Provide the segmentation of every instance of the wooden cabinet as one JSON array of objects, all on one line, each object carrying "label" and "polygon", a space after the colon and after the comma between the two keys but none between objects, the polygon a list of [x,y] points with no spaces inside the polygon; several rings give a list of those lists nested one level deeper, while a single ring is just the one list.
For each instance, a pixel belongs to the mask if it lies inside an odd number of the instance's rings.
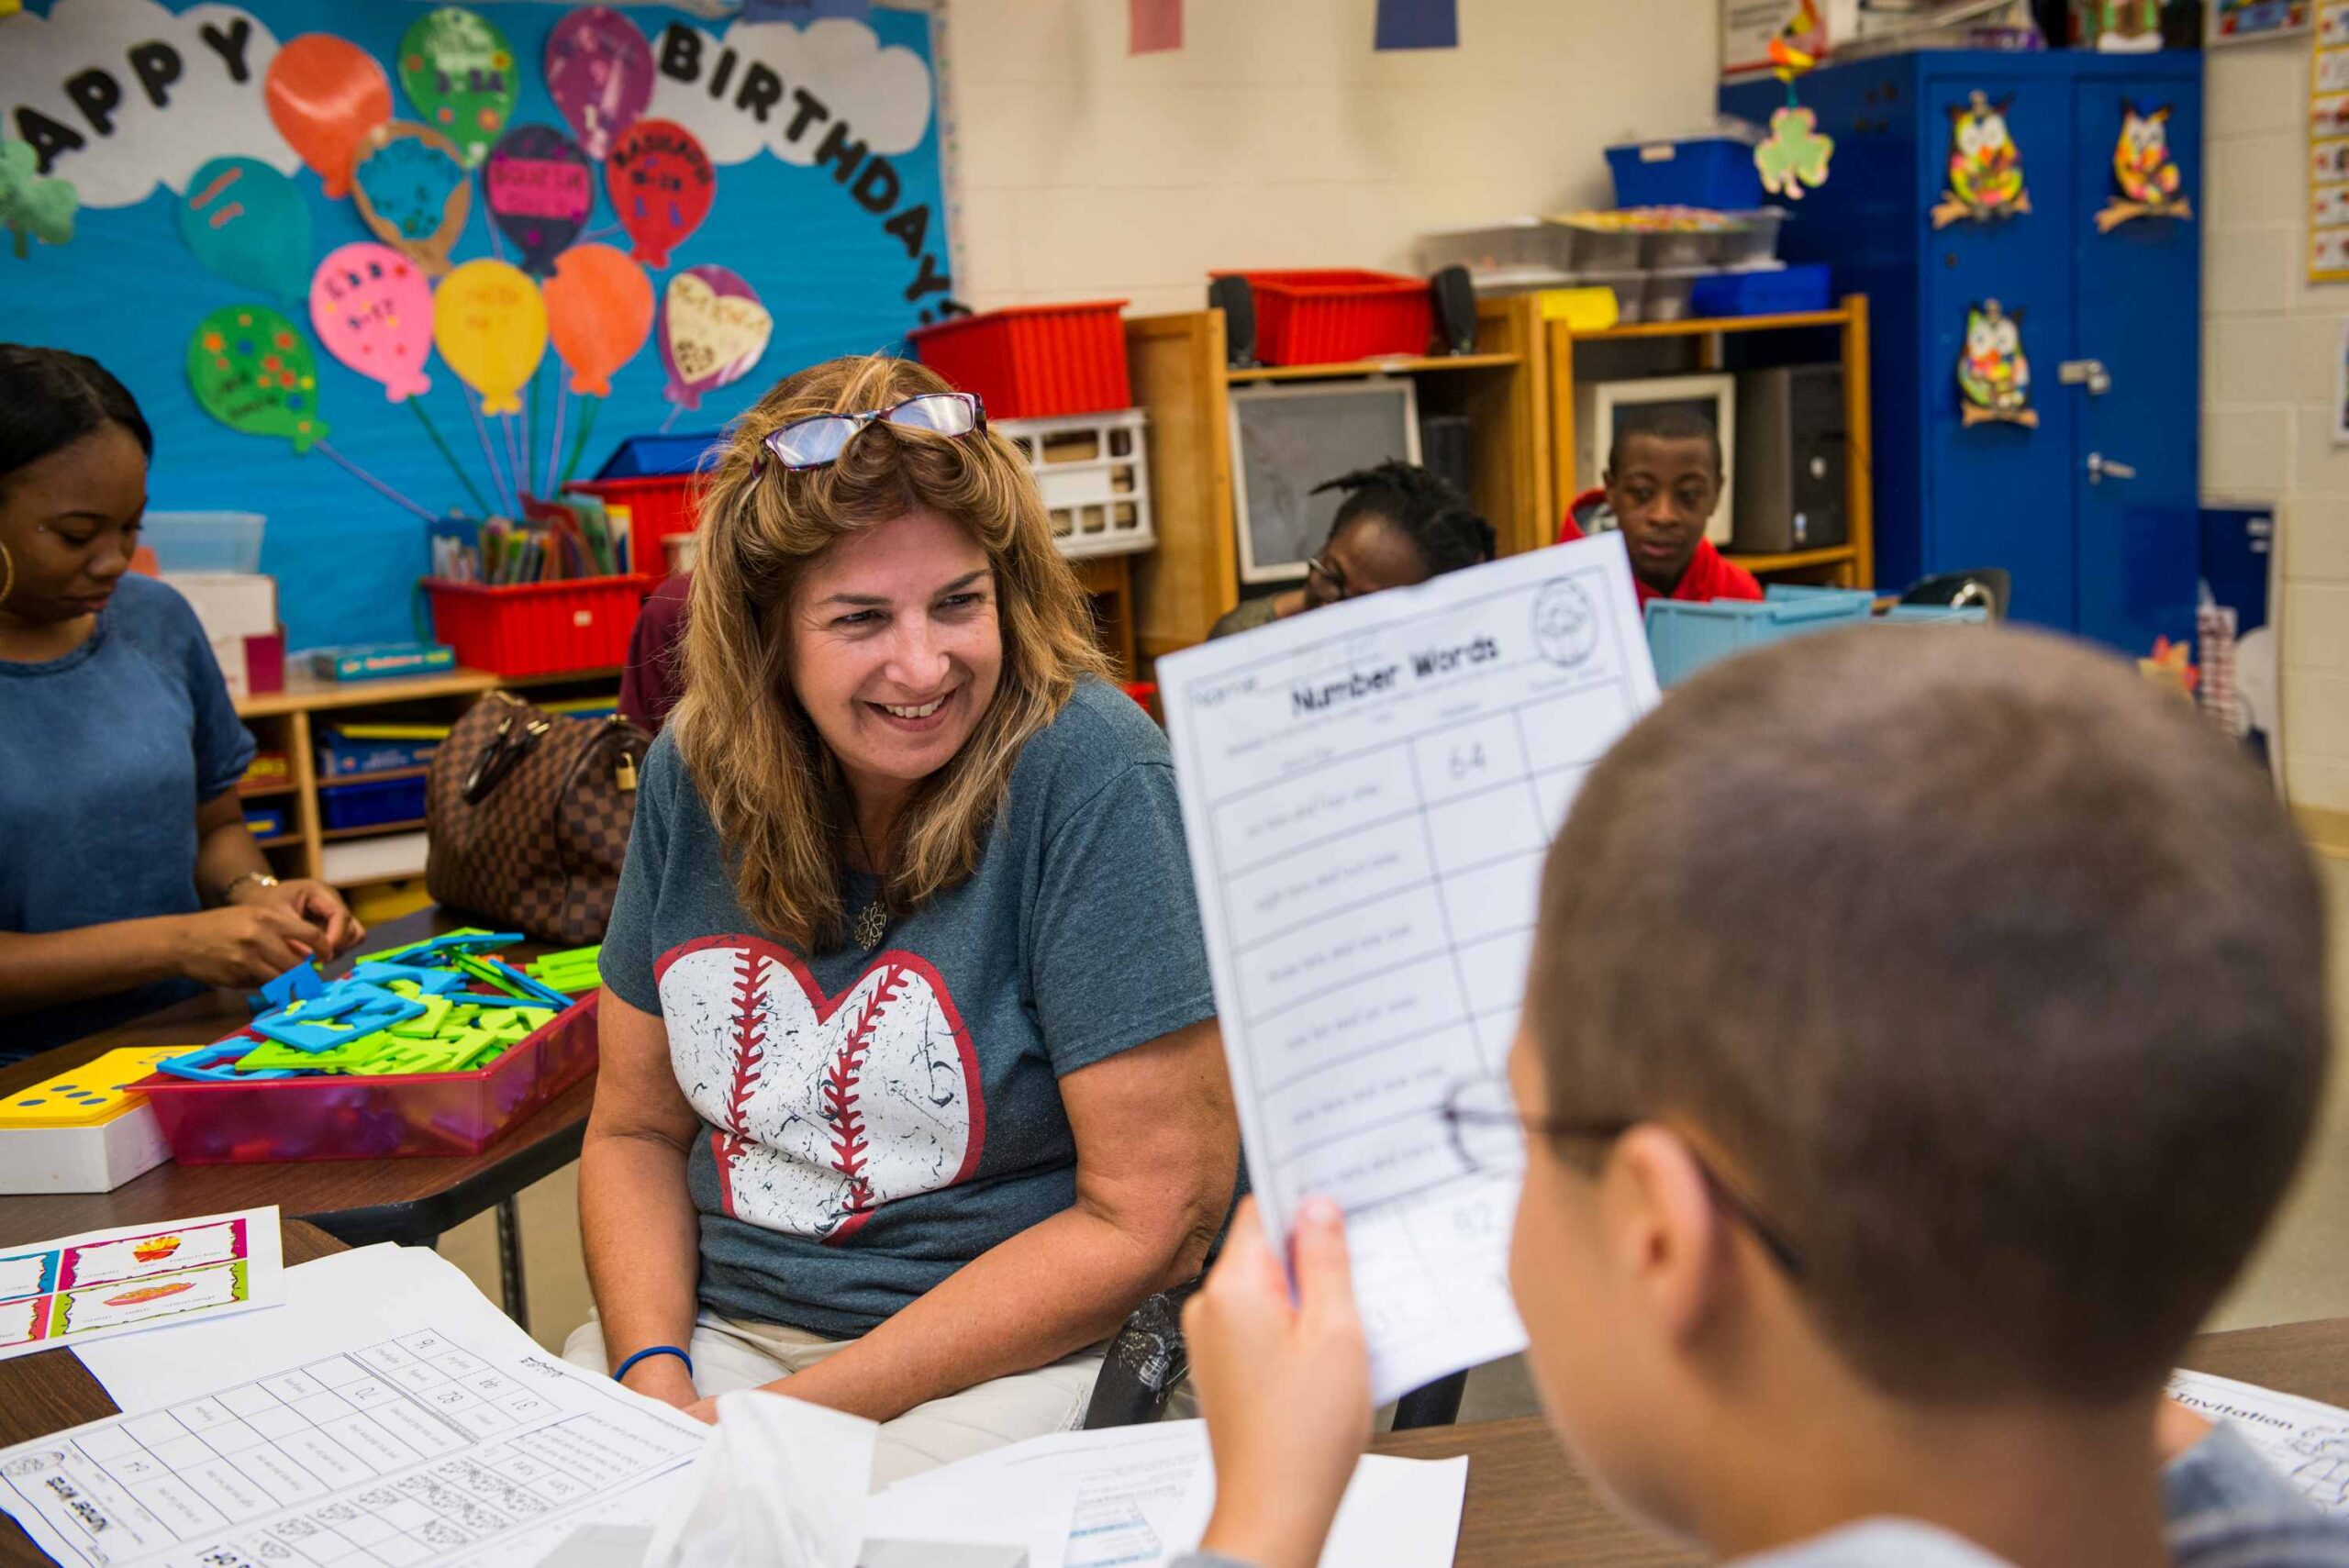
[{"label": "wooden cabinet", "polygon": [[1500,551],[1508,554],[1550,542],[1556,528],[1545,422],[1539,303],[1529,297],[1481,301],[1475,350],[1452,357],[1403,357],[1332,365],[1228,368],[1224,315],[1218,309],[1127,319],[1130,376],[1138,405],[1148,412],[1152,507],[1158,539],[1154,550],[1133,558],[1134,622],[1139,652],[1145,661],[1202,641],[1216,620],[1237,606],[1241,596],[1234,517],[1229,393],[1237,384],[1408,375],[1413,380],[1420,413],[1466,415],[1472,429],[1472,500],[1496,528]]}]

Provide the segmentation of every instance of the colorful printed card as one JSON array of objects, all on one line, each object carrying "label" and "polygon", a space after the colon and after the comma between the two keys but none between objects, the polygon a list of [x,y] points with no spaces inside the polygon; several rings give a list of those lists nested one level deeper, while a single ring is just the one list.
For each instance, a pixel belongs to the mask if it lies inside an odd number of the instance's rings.
[{"label": "colorful printed card", "polygon": [[0,1360],[95,1339],[282,1304],[284,1294],[279,1214],[274,1206],[238,1213],[197,1218],[175,1224],[117,1228],[28,1246],[0,1248]]}]

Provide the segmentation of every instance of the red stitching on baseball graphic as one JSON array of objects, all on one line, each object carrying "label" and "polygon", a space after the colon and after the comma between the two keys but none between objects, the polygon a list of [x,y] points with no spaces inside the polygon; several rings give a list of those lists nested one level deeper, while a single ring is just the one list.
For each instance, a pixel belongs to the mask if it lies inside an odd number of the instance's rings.
[{"label": "red stitching on baseball graphic", "polygon": [[737,949],[732,1029],[735,1063],[727,1106],[729,1128],[723,1142],[720,1173],[730,1194],[730,1173],[750,1145],[745,1136],[751,1095],[757,1085],[759,1065],[764,1054],[763,1017],[759,1003],[757,978],[759,962],[756,954]]},{"label": "red stitching on baseball graphic", "polygon": [[894,963],[885,968],[858,1016],[844,1035],[840,1050],[827,1073],[820,1094],[824,1111],[831,1125],[832,1167],[847,1179],[847,1203],[842,1223],[826,1240],[838,1241],[854,1233],[869,1218],[874,1207],[871,1184],[865,1173],[868,1147],[865,1126],[852,1096],[860,1082],[862,1067],[882,1009],[905,984],[904,972]]}]

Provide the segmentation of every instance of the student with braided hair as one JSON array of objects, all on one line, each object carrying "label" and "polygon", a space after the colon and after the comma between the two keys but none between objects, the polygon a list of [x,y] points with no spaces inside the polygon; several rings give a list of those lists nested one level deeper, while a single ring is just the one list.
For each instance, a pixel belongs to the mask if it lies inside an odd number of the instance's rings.
[{"label": "student with braided hair", "polygon": [[1352,597],[1415,584],[1494,558],[1495,530],[1456,487],[1421,466],[1391,461],[1326,482],[1313,493],[1336,490],[1346,492],[1322,550],[1308,562],[1306,582],[1298,588],[1244,602],[1216,623],[1209,638],[1220,638]]}]

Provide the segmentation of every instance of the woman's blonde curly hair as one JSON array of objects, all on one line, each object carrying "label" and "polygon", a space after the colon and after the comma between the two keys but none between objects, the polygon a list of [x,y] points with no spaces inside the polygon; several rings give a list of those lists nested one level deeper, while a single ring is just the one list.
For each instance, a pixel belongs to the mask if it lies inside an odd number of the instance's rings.
[{"label": "woman's blonde curly hair", "polygon": [[685,690],[669,722],[681,757],[724,843],[740,905],[767,933],[812,953],[840,946],[846,933],[844,840],[854,821],[842,770],[794,695],[788,670],[792,585],[815,558],[842,538],[918,510],[936,511],[963,526],[985,551],[994,573],[1004,654],[999,687],[970,739],[948,763],[918,784],[876,856],[886,870],[884,896],[892,914],[907,913],[974,873],[1023,744],[1055,718],[1083,676],[1108,674],[1083,591],[1054,544],[1043,504],[1025,461],[998,435],[949,437],[874,421],[853,438],[832,467],[789,473],[763,453],[763,441],[785,424],[812,416],[887,408],[914,396],[953,390],[934,373],[909,361],[876,356],[827,361],[785,379],[737,421],[704,492],[685,650]]}]

